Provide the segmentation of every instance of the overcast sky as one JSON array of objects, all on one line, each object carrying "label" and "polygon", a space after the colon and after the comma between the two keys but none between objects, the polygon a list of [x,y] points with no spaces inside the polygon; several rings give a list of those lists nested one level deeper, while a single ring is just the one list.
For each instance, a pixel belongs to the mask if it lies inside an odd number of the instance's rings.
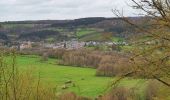
[{"label": "overcast sky", "polygon": [[131,0],[0,0],[0,21],[7,21],[26,20],[45,20],[49,19],[50,20],[54,19],[58,20],[65,19],[73,19],[87,17],[114,17],[114,15],[111,11],[111,9],[117,8],[118,9],[123,9],[124,11],[124,15],[129,16],[134,16],[133,13],[134,11],[126,4]]}]

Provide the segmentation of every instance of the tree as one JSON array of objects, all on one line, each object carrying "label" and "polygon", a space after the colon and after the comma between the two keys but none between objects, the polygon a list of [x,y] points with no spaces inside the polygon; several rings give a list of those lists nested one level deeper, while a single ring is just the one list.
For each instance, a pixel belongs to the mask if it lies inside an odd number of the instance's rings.
[{"label": "tree", "polygon": [[[139,75],[145,78],[152,78],[157,80],[167,86],[170,87],[170,37],[170,1],[168,0],[130,0],[132,1],[134,5],[132,5],[133,8],[139,10],[144,15],[143,19],[148,20],[147,27],[140,26],[135,23],[132,20],[134,19],[127,19],[129,18],[122,16],[124,15],[117,10],[113,10],[114,14],[121,18],[123,20],[131,25],[136,28],[138,32],[145,33],[143,34],[146,35],[139,39],[137,39],[141,41],[136,41],[131,44],[135,45],[136,49],[134,49],[134,54],[131,58],[130,60],[133,66],[133,70],[132,70],[128,73],[122,76],[124,77],[133,74]],[[143,37],[148,37],[146,38]]]}]

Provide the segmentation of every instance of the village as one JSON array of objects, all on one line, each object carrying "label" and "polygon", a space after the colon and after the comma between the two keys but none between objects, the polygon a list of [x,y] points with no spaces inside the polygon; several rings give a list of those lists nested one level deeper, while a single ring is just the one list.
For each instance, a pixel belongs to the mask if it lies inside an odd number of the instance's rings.
[{"label": "village", "polygon": [[13,48],[17,49],[18,50],[22,50],[36,48],[41,48],[56,49],[64,49],[71,50],[80,49],[86,47],[93,47],[102,45],[106,46],[110,46],[114,47],[112,46],[125,45],[129,45],[125,42],[105,42],[89,41],[87,42],[79,41],[76,39],[71,39],[73,40],[65,41],[61,41],[50,43],[42,41],[38,42],[26,41],[18,41],[8,42],[0,41],[0,47]]}]

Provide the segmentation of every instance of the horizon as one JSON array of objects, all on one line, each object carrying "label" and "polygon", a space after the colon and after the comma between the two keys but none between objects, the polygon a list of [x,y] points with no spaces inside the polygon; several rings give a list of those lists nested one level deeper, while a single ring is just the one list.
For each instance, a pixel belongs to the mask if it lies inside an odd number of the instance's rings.
[{"label": "horizon", "polygon": [[[80,19],[89,18],[106,18],[107,19],[114,18],[112,19],[117,18],[122,18],[120,17],[102,17],[98,16],[100,17],[84,17],[72,19],[40,19],[26,20],[14,20],[4,21],[0,21],[1,23],[10,22],[25,22],[34,21],[32,22],[37,21],[59,21],[72,20]],[[125,16],[128,18],[133,18],[140,17],[144,17],[142,16]]]}]

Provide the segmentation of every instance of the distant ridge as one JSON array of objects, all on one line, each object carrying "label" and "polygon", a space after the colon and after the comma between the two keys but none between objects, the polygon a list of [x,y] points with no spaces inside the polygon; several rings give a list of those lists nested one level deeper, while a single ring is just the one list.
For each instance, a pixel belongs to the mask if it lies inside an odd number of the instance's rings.
[{"label": "distant ridge", "polygon": [[[101,20],[109,20],[118,19],[122,19],[117,17],[111,17],[113,18],[109,17],[111,18],[103,17],[86,17],[84,18],[72,19],[58,20],[31,20],[17,21],[8,21],[0,22],[1,23],[16,24],[51,24],[60,23],[73,21],[80,20],[92,20],[96,19]],[[129,17],[127,18],[137,19],[142,17]]]}]

